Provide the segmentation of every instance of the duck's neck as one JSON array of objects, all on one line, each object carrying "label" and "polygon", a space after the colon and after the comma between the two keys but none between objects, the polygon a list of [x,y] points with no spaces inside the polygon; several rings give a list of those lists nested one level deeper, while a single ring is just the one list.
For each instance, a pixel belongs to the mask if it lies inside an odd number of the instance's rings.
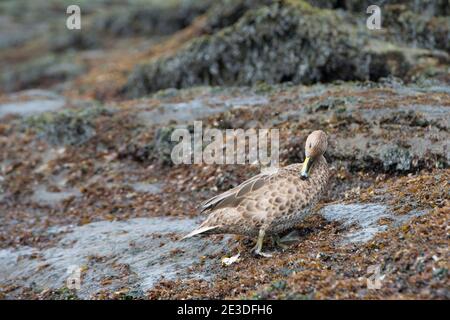
[{"label": "duck's neck", "polygon": [[326,160],[324,156],[322,155],[315,159],[315,160],[312,165],[311,170],[311,174],[312,176],[317,175],[321,175],[328,174],[328,165]]},{"label": "duck's neck", "polygon": [[327,162],[324,156],[322,155],[320,155],[320,156],[316,158],[314,162],[314,166],[319,167],[317,166],[322,166],[327,165]]},{"label": "duck's neck", "polygon": [[307,201],[311,203],[315,203],[323,192],[324,191],[329,179],[329,170],[328,165],[326,159],[322,156],[318,156],[314,161],[312,165],[310,170],[310,174],[308,179],[304,180],[305,186],[309,190],[306,194]]}]

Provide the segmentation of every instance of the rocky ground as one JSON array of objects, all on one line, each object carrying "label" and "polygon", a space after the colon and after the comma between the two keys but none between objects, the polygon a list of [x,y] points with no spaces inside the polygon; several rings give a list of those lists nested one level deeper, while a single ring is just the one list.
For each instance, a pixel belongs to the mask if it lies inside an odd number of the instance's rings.
[{"label": "rocky ground", "polygon": [[[0,38],[0,298],[63,299],[172,299],[176,298],[333,299],[337,298],[378,299],[449,299],[449,262],[450,136],[449,9],[447,1],[392,1],[382,8],[385,17],[382,31],[370,31],[365,28],[365,5],[360,1],[269,1],[229,0],[212,4],[208,1],[132,1],[110,4],[105,1],[76,1],[84,11],[82,31],[65,30],[65,1],[38,1],[2,1],[0,11]],[[281,166],[303,161],[303,148],[307,133],[320,128],[329,134],[329,148],[325,156],[334,169],[329,189],[312,215],[293,231],[300,239],[283,251],[266,243],[274,258],[258,258],[251,255],[252,239],[236,236],[219,236],[177,241],[205,218],[196,210],[201,201],[236,185],[262,170],[259,165],[174,165],[169,155],[175,143],[169,137],[176,127],[191,127],[194,120],[202,120],[204,128],[279,128]],[[81,272],[81,289],[71,289],[66,281],[73,266]],[[239,253],[239,260],[227,267],[221,260]],[[368,281],[380,279],[379,289],[368,288]],[[39,18],[44,11],[48,19]]]}]

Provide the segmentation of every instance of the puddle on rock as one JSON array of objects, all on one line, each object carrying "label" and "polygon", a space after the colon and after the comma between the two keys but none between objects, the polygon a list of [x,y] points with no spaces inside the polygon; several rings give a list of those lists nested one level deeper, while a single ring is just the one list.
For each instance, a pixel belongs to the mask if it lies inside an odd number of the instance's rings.
[{"label": "puddle on rock", "polygon": [[[163,104],[160,106],[151,110],[141,111],[139,114],[139,118],[147,125],[156,125],[154,124],[164,125],[173,122],[180,124],[202,119],[234,108],[250,107],[262,104],[268,104],[269,100],[265,97],[255,96],[249,96],[247,97],[238,97],[225,99],[213,98],[204,101],[200,99],[196,99],[191,101],[179,103]],[[140,107],[145,108],[145,106]]]},{"label": "puddle on rock", "polygon": [[379,224],[380,218],[387,218],[393,221],[392,226],[398,226],[405,223],[411,219],[418,216],[423,215],[426,211],[412,211],[405,215],[395,215],[386,205],[372,203],[362,204],[358,203],[356,204],[340,204],[328,205],[321,210],[321,214],[329,221],[336,221],[341,223],[345,226],[354,226],[357,228],[352,228],[343,235],[343,244],[354,243],[363,243],[372,239],[376,234],[387,230],[388,226]]},{"label": "puddle on rock", "polygon": [[178,123],[184,123],[204,118],[211,115],[225,111],[225,108],[218,106],[213,107],[200,100],[194,100],[186,103],[165,104],[159,107],[149,111],[143,111],[139,113],[139,117],[145,124],[150,126],[157,124],[164,125],[174,121]]},{"label": "puddle on rock", "polygon": [[133,189],[138,192],[141,192],[154,194],[161,193],[164,185],[161,183],[148,183],[139,182],[132,184]]},{"label": "puddle on rock", "polygon": [[[185,235],[198,225],[198,221],[191,219],[172,219],[165,217],[161,218],[137,218],[124,221],[111,222],[107,221],[96,222],[77,227],[70,227],[70,232],[64,235],[56,247],[41,250],[25,247],[16,250],[8,249],[0,250],[0,285],[14,284],[21,286],[33,287],[37,290],[48,288],[59,288],[65,286],[68,276],[68,270],[80,267],[83,271],[81,288],[77,293],[79,297],[86,298],[103,289],[117,289],[126,281],[127,285],[142,293],[151,288],[162,278],[169,279],[183,277],[208,279],[212,275],[211,266],[215,263],[221,263],[211,259],[204,259],[199,272],[188,271],[188,268],[201,261],[201,257],[218,253],[222,255],[227,251],[227,237],[219,241],[214,241],[210,238],[199,238],[183,241],[173,240],[175,235]],[[126,265],[130,273],[124,276],[117,270]],[[119,279],[110,283],[104,279]],[[67,226],[62,231],[67,232]]]},{"label": "puddle on rock", "polygon": [[15,114],[23,116],[29,116],[45,112],[54,111],[63,108],[66,102],[64,98],[50,91],[40,90],[28,90],[11,95],[8,102],[0,104],[0,118],[8,114]]},{"label": "puddle on rock", "polygon": [[[252,107],[259,105],[267,105],[269,102],[268,98],[267,98],[263,96],[249,96],[245,97],[241,97],[229,98],[221,102],[225,105],[226,109],[231,108]],[[222,101],[218,100],[211,99],[211,101],[215,101],[218,103],[222,103],[220,102]]]},{"label": "puddle on rock", "polygon": [[60,192],[51,192],[47,191],[45,187],[38,187],[34,192],[32,199],[36,202],[41,204],[48,205],[57,205],[61,202],[71,197],[81,197],[81,192],[76,189],[65,190]]}]

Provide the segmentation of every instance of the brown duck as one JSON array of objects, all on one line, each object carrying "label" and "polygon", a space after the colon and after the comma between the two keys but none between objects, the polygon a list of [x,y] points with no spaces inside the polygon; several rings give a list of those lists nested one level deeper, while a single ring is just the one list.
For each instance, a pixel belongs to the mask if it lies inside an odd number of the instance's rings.
[{"label": "brown duck", "polygon": [[201,206],[201,211],[210,213],[208,218],[196,229],[182,239],[201,234],[240,234],[253,237],[258,236],[256,244],[252,251],[259,255],[266,256],[271,256],[261,251],[265,234],[273,236],[277,243],[282,246],[279,240],[278,234],[294,227],[309,215],[321,196],[327,185],[329,177],[329,167],[323,155],[327,148],[327,136],[323,131],[318,130],[311,133],[306,140],[305,151],[306,160],[302,163],[295,164],[261,173],[249,179],[238,186],[206,201]]}]

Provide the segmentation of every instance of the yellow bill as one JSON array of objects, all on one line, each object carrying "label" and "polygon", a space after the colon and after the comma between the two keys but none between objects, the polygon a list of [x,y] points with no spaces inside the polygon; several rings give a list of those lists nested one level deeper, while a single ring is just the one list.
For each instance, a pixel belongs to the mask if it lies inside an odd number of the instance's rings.
[{"label": "yellow bill", "polygon": [[303,163],[303,164],[300,175],[301,175],[302,178],[308,178],[309,172],[312,162],[312,161],[310,157],[306,157]]}]

